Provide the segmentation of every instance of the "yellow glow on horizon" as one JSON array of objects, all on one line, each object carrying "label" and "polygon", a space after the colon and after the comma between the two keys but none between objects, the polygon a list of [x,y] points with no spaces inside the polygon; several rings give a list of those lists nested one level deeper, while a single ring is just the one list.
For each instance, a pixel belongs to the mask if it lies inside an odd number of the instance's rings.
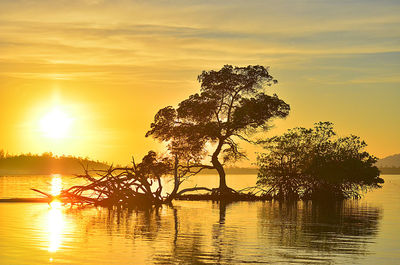
[{"label": "yellow glow on horizon", "polygon": [[68,134],[73,120],[72,119],[69,115],[59,108],[54,108],[54,109],[47,113],[40,121],[40,128],[46,137],[53,138],[64,138],[69,135]]}]

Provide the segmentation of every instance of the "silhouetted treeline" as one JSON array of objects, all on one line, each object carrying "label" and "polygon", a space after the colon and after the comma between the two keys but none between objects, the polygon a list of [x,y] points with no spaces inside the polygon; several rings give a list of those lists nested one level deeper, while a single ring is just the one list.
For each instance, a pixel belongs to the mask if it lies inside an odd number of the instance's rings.
[{"label": "silhouetted treeline", "polygon": [[36,174],[80,174],[84,173],[84,167],[90,169],[106,169],[110,166],[103,162],[95,161],[85,158],[69,156],[55,156],[51,153],[44,153],[40,155],[34,154],[4,155],[4,152],[0,152],[0,175]]}]

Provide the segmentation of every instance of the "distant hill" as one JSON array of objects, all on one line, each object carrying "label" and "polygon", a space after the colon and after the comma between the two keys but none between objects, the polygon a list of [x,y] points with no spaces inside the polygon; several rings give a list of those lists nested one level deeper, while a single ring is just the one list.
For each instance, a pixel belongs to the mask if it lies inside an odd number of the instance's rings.
[{"label": "distant hill", "polygon": [[397,154],[393,155],[380,159],[376,164],[379,168],[388,167],[400,167],[400,154]]},{"label": "distant hill", "polygon": [[65,174],[67,175],[80,174],[84,173],[83,165],[89,169],[106,169],[110,166],[102,162],[85,159],[79,157],[65,156],[54,156],[48,153],[44,153],[43,155],[24,154],[15,156],[4,156],[0,157],[0,175],[25,175],[30,174],[34,175],[39,174]]},{"label": "distant hill", "polygon": [[381,174],[400,174],[400,154],[396,154],[380,159],[376,164],[376,165],[379,169],[381,172]]}]

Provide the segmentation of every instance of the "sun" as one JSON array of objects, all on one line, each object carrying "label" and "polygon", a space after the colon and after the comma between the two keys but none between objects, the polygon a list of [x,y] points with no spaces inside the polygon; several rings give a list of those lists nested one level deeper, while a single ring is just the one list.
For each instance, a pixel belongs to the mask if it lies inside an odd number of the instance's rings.
[{"label": "sun", "polygon": [[53,138],[63,138],[67,137],[73,120],[67,113],[59,108],[54,108],[49,112],[42,117],[40,121],[40,128],[43,133],[46,137]]}]

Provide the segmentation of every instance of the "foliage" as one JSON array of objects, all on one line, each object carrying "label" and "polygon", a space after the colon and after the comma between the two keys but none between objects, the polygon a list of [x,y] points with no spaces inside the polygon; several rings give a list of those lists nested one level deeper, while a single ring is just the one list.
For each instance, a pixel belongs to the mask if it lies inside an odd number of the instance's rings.
[{"label": "foliage", "polygon": [[337,137],[333,129],[333,124],[329,122],[318,122],[313,129],[299,128],[291,129],[283,135],[270,138],[262,142],[267,152],[258,156],[259,171],[257,184],[269,188],[269,193],[278,198],[300,198],[332,197],[337,198],[360,197],[362,191],[372,188],[379,188],[383,182],[378,168],[374,165],[378,159],[365,151],[366,143],[356,136],[352,135],[345,137]]},{"label": "foliage", "polygon": [[150,129],[146,135],[169,143],[168,147],[171,153],[180,154],[177,150],[186,150],[186,155],[198,162],[205,157],[206,143],[213,144],[213,149],[211,161],[212,165],[205,168],[215,168],[220,174],[220,190],[229,190],[226,184],[224,168],[218,157],[222,152],[224,161],[235,161],[246,156],[239,148],[237,139],[250,140],[246,137],[259,128],[267,130],[270,119],[277,117],[282,118],[287,116],[290,110],[289,105],[275,95],[265,95],[265,87],[277,83],[269,73],[267,68],[260,66],[234,67],[230,65],[226,65],[218,71],[204,71],[198,77],[201,87],[200,93],[194,94],[179,104],[177,108],[169,106],[162,109],[156,114]]}]

